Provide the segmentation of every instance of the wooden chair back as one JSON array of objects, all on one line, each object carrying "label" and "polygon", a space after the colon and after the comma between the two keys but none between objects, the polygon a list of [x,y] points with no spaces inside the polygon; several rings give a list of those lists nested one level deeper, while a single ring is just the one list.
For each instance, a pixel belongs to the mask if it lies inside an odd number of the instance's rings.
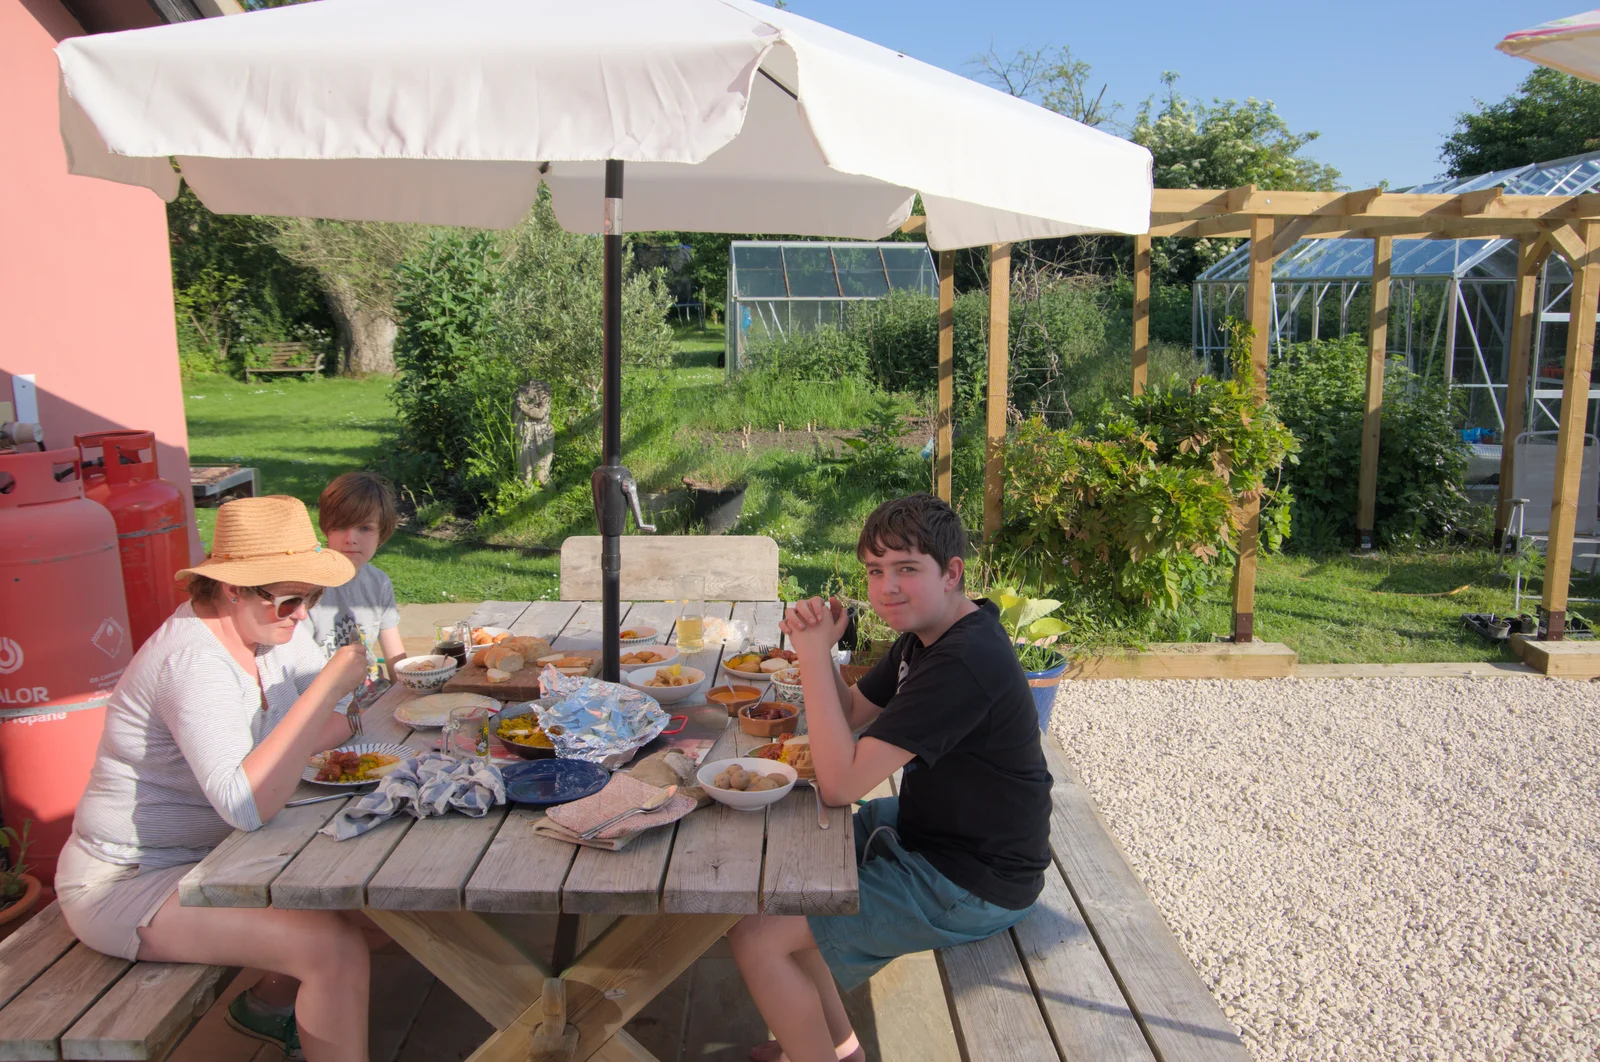
[{"label": "wooden chair back", "polygon": [[[704,600],[776,600],[778,596],[778,546],[771,537],[726,535],[710,536],[630,535],[622,538],[621,599],[627,601],[669,600],[676,598],[675,580],[685,576],[705,576]],[[601,540],[600,536],[572,536],[562,544],[560,568],[560,595],[562,600],[599,600],[602,595],[600,560]]]}]

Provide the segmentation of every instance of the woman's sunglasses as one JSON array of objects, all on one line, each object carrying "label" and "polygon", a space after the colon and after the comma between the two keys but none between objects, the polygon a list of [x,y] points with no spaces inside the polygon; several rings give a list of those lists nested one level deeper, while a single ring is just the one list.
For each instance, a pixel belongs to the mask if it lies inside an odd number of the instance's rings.
[{"label": "woman's sunglasses", "polygon": [[320,587],[308,594],[274,595],[262,587],[250,587],[251,591],[264,600],[271,602],[278,617],[285,620],[290,617],[303,606],[308,610],[315,606],[323,594],[325,589]]}]

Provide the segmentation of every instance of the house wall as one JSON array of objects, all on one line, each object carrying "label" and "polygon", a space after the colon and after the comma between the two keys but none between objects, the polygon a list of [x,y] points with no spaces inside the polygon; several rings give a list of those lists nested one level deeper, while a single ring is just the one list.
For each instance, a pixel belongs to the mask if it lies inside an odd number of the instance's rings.
[{"label": "house wall", "polygon": [[[4,165],[0,167],[0,401],[12,400],[12,374],[35,373],[46,446],[69,447],[74,434],[116,428],[154,430],[161,476],[189,494],[188,446],[177,355],[165,206],[151,191],[68,174],[58,126],[56,43],[84,31],[57,0],[0,0],[0,144],[4,144]],[[188,514],[191,558],[202,558],[190,501]]]}]

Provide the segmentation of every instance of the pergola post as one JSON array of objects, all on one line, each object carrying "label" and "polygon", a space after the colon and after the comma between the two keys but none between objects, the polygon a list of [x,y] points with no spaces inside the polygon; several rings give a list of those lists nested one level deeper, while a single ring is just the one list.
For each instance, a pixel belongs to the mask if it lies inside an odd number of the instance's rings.
[{"label": "pergola post", "polygon": [[1583,220],[1574,225],[1581,254],[1574,256],[1567,348],[1559,426],[1557,459],[1542,603],[1547,616],[1547,639],[1560,641],[1564,634],[1584,445],[1586,436],[1597,305],[1600,294],[1600,220]]},{"label": "pergola post", "polygon": [[[1268,358],[1273,300],[1272,274],[1274,218],[1257,216],[1251,219],[1247,300],[1249,322],[1254,330],[1250,346],[1256,393],[1264,399],[1266,395]],[[1259,496],[1245,503],[1240,514],[1239,554],[1233,582],[1233,641],[1240,643],[1253,642],[1254,599],[1259,529],[1260,501]]]},{"label": "pergola post", "polygon": [[1550,251],[1550,242],[1541,238],[1525,238],[1519,242],[1518,266],[1511,337],[1508,350],[1509,366],[1507,393],[1493,543],[1496,551],[1502,547],[1510,518],[1514,493],[1516,438],[1524,429],[1529,387],[1533,331],[1538,293],[1538,279],[1541,268]]},{"label": "pergola post", "polygon": [[1001,529],[1003,492],[1002,471],[1008,400],[1010,266],[1011,243],[990,245],[989,335],[986,396],[986,455],[984,509],[984,539],[992,541]]},{"label": "pergola post", "polygon": [[936,423],[935,484],[937,496],[948,503],[952,501],[953,423],[953,389],[954,367],[953,352],[955,251],[940,251],[938,257],[939,298],[938,307],[938,409]]},{"label": "pergola post", "polygon": [[1386,361],[1392,249],[1392,236],[1379,236],[1374,239],[1374,254],[1371,287],[1371,309],[1369,321],[1369,353],[1366,382],[1366,394],[1359,470],[1357,525],[1358,548],[1364,551],[1374,548],[1376,486]]},{"label": "pergola post", "polygon": [[1151,238],[1147,233],[1134,236],[1133,281],[1134,285],[1132,327],[1132,395],[1141,395],[1146,387],[1148,371],[1151,270]]}]

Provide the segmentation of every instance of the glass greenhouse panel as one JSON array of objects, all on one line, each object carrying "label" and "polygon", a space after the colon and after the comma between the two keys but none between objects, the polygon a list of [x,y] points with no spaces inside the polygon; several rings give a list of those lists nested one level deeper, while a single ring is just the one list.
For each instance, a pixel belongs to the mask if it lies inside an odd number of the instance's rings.
[{"label": "glass greenhouse panel", "polygon": [[731,274],[737,278],[737,285],[734,290],[736,297],[785,297],[787,293],[781,249],[774,247],[744,247],[736,255],[735,263],[738,268]]}]

